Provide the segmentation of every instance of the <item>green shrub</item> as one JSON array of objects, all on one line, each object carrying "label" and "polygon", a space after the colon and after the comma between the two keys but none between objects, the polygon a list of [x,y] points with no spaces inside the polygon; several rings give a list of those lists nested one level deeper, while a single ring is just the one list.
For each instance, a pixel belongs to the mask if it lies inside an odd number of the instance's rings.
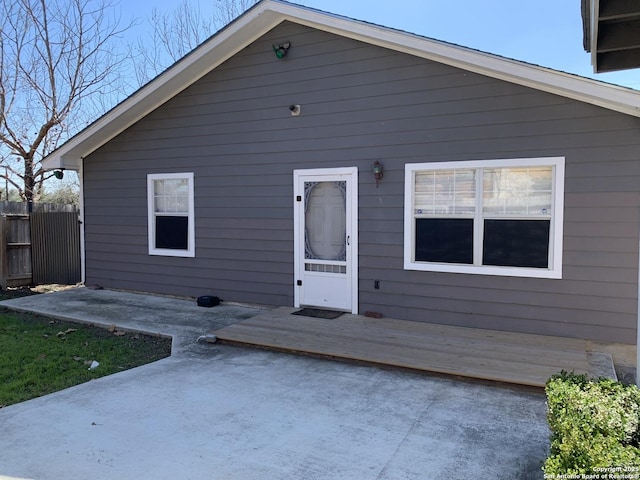
[{"label": "green shrub", "polygon": [[587,376],[561,372],[550,379],[546,386],[548,413],[547,418],[552,433],[550,454],[543,468],[546,478],[561,478],[560,475],[598,475],[591,478],[609,478],[610,474],[618,475],[620,479],[631,474],[635,478],[640,478],[640,389],[607,379],[591,380]]}]

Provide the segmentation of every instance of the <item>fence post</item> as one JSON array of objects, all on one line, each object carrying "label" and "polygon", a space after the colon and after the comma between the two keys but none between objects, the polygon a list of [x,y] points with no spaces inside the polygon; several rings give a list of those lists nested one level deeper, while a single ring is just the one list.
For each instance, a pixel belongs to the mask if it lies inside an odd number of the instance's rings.
[{"label": "fence post", "polygon": [[8,262],[7,251],[7,223],[5,215],[0,215],[0,290],[6,290],[7,286],[7,281],[8,271],[7,266]]}]

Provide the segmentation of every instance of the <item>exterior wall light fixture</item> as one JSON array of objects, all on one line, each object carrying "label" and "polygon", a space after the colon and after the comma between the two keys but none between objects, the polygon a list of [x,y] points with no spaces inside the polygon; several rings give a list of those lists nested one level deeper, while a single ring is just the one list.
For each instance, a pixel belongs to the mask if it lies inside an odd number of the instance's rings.
[{"label": "exterior wall light fixture", "polygon": [[53,172],[53,174],[57,179],[62,180],[64,176],[64,169],[58,169]]},{"label": "exterior wall light fixture", "polygon": [[272,45],[275,54],[278,59],[282,59],[287,55],[288,51],[291,46],[291,42],[284,42],[284,43],[277,45]]},{"label": "exterior wall light fixture", "polygon": [[378,188],[379,182],[383,177],[383,168],[382,164],[378,161],[376,161],[372,164],[371,168],[375,178],[376,182],[376,188]]}]

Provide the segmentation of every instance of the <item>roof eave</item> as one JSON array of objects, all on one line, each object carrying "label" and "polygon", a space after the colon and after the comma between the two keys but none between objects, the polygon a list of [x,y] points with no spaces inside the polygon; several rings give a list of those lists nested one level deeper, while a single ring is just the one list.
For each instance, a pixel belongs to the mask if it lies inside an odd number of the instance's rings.
[{"label": "roof eave", "polygon": [[591,65],[592,65],[594,73],[598,73],[598,41],[599,19],[600,6],[599,5],[599,0],[589,0],[588,4],[589,10],[590,8],[589,15],[590,23],[589,27],[590,39],[589,37],[590,47]]}]

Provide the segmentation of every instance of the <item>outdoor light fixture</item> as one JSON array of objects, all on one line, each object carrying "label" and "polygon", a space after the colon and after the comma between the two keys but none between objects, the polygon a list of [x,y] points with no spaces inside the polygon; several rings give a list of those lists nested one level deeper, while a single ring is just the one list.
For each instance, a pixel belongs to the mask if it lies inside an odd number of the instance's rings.
[{"label": "outdoor light fixture", "polygon": [[376,188],[378,188],[379,180],[383,178],[383,168],[382,163],[381,165],[379,161],[375,161],[372,165],[371,168],[375,178],[376,182]]},{"label": "outdoor light fixture", "polygon": [[53,174],[57,179],[62,180],[64,176],[64,172],[62,171],[65,169],[54,170]]},{"label": "outdoor light fixture", "polygon": [[278,59],[282,59],[287,55],[288,51],[291,46],[291,42],[286,42],[276,46],[277,45],[272,45],[274,51],[276,56]]}]

